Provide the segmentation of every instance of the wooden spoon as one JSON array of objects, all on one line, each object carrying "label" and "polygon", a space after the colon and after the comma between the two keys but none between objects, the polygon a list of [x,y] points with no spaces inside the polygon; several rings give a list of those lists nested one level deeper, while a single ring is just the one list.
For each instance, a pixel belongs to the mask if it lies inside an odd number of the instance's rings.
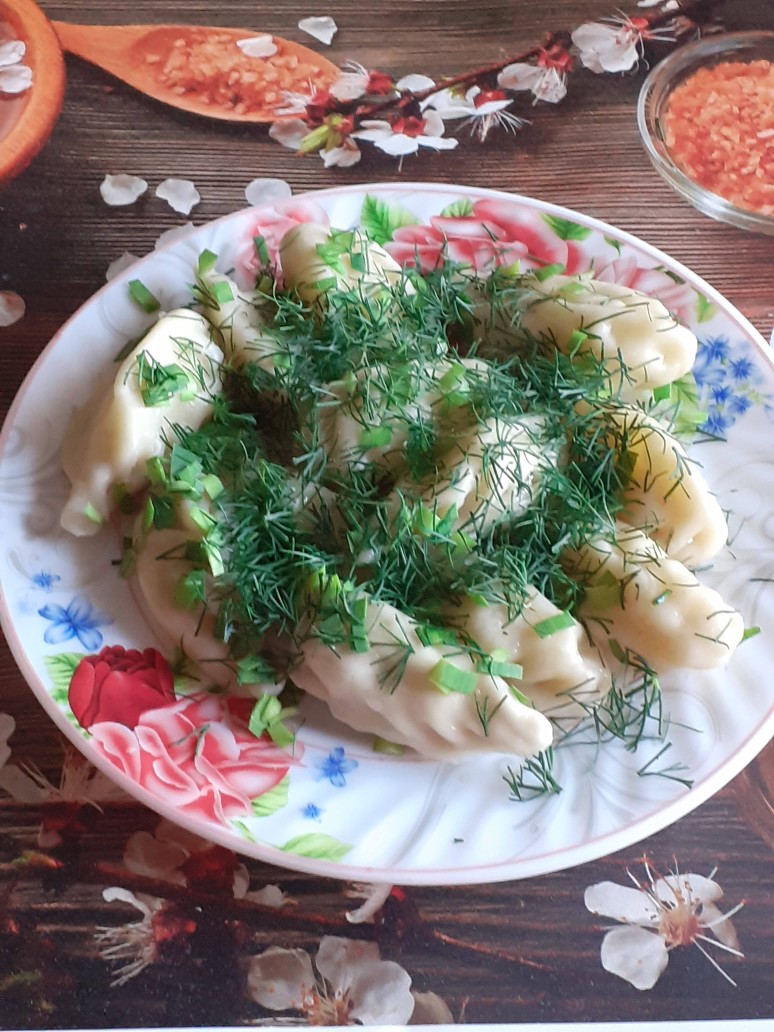
[{"label": "wooden spoon", "polygon": [[236,45],[237,41],[255,37],[258,33],[248,29],[173,25],[132,25],[94,26],[53,22],[63,49],[104,69],[143,93],[171,106],[202,116],[233,122],[265,123],[280,120],[276,109],[284,107],[283,93],[288,92],[308,93],[329,86],[341,73],[333,63],[303,45],[274,36],[272,40],[278,52],[265,58],[248,58]]}]

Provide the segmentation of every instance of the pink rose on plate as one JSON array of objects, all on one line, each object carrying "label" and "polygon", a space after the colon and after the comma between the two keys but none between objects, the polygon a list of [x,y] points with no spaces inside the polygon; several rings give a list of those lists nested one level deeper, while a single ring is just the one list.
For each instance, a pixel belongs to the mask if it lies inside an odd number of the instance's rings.
[{"label": "pink rose on plate", "polygon": [[424,272],[435,268],[445,257],[465,264],[480,272],[518,262],[522,269],[557,263],[562,265],[571,274],[589,269],[590,261],[577,241],[562,239],[540,213],[531,211],[519,204],[496,199],[485,199],[474,202],[470,215],[456,216],[431,216],[428,225],[411,225],[398,228],[392,238],[384,246],[396,260],[405,265],[418,265]]},{"label": "pink rose on plate", "polygon": [[68,692],[68,700],[74,715],[83,728],[87,729],[97,722],[111,721],[133,729],[144,711],[157,708],[175,700],[173,672],[164,656],[152,647],[144,650],[126,649],[121,646],[107,646],[95,655],[84,656],[73,673]]},{"label": "pink rose on plate", "polygon": [[632,255],[615,259],[594,273],[596,279],[625,286],[658,299],[676,316],[686,323],[690,323],[695,314],[696,302],[696,292],[690,285],[682,281],[677,281],[661,269],[641,267]]},{"label": "pink rose on plate", "polygon": [[[314,201],[302,199],[290,199],[288,201],[258,209],[250,228],[247,242],[242,252],[237,258],[236,266],[252,280],[258,271],[265,263],[264,259],[268,256],[268,264],[281,272],[279,257],[279,248],[284,235],[294,226],[304,223],[315,223],[328,227],[329,219],[325,210]],[[258,254],[254,240],[260,236],[265,243],[266,252],[263,260]]]},{"label": "pink rose on plate", "polygon": [[192,696],[178,700],[175,704],[144,712],[133,729],[112,720],[91,725],[92,742],[101,753],[132,780],[166,803],[189,814],[221,823],[249,812],[252,800],[270,790],[282,780],[295,760],[266,738],[257,738],[249,731],[242,700],[232,700],[219,696]]}]

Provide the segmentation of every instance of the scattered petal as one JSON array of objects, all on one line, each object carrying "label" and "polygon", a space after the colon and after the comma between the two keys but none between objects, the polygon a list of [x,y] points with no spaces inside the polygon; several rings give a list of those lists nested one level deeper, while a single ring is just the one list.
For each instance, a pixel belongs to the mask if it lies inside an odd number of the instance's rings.
[{"label": "scattered petal", "polygon": [[139,260],[138,256],[126,251],[111,263],[106,270],[105,279],[109,282],[135,263]]},{"label": "scattered petal", "polygon": [[100,185],[100,192],[105,203],[111,206],[124,206],[133,204],[148,188],[148,183],[140,177],[124,174],[113,175],[107,174]]},{"label": "scattered petal", "polygon": [[401,91],[408,91],[415,93],[431,88],[435,86],[435,80],[421,74],[411,73],[399,79],[396,84],[396,88]]},{"label": "scattered petal", "polygon": [[454,1018],[448,1006],[442,998],[433,992],[419,992],[412,989],[412,995],[414,999],[414,1008],[409,1023],[411,1025],[447,1024],[454,1024]]},{"label": "scattered petal", "polygon": [[48,795],[44,788],[32,777],[15,764],[7,764],[0,769],[0,788],[18,802],[30,805],[36,805],[46,800]]},{"label": "scattered petal", "polygon": [[269,130],[269,136],[277,142],[286,147],[294,150],[298,150],[304,137],[310,132],[309,128],[305,122],[300,119],[295,119],[287,121],[273,123]]},{"label": "scattered petal", "polygon": [[0,69],[12,66],[22,61],[26,52],[26,46],[24,42],[19,40],[7,40],[0,44]]},{"label": "scattered petal", "polygon": [[298,23],[298,28],[309,35],[326,45],[330,45],[334,36],[338,30],[336,23],[330,16],[323,16],[319,17],[308,17],[301,19]]},{"label": "scattered petal", "polygon": [[291,898],[281,890],[279,886],[274,884],[270,884],[265,886],[261,889],[246,893],[242,898],[267,907],[280,908],[291,902]]},{"label": "scattered petal", "polygon": [[247,57],[254,58],[265,58],[276,54],[278,49],[271,35],[267,34],[262,34],[257,36],[243,39],[236,41],[236,44]]},{"label": "scattered petal", "polygon": [[26,308],[25,302],[19,294],[11,291],[0,291],[0,327],[7,327],[12,325],[18,321],[24,316]]},{"label": "scattered petal", "polygon": [[0,93],[13,94],[18,94],[23,92],[29,88],[32,84],[32,69],[25,65],[20,64],[10,67],[4,68],[0,68]]},{"label": "scattered petal", "polygon": [[667,966],[669,956],[663,939],[655,933],[638,927],[626,926],[609,931],[603,940],[600,953],[602,966],[607,971],[624,979],[638,989],[645,990],[652,988]]},{"label": "scattered petal", "polygon": [[154,243],[154,250],[157,250],[174,242],[179,239],[188,235],[195,227],[194,223],[189,221],[179,226],[176,226],[162,232]]},{"label": "scattered petal", "polygon": [[244,192],[247,202],[252,206],[261,206],[278,203],[286,200],[292,196],[291,186],[285,180],[270,178],[256,178],[247,185]]},{"label": "scattered petal", "polygon": [[165,201],[178,213],[188,215],[195,206],[200,202],[201,198],[193,182],[185,179],[167,178],[155,189],[156,196]]}]

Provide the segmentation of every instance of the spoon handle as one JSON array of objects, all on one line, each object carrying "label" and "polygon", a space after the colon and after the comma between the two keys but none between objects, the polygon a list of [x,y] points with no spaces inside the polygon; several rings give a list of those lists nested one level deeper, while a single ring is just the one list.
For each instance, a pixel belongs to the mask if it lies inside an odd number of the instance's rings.
[{"label": "spoon handle", "polygon": [[63,49],[94,64],[104,67],[106,61],[110,63],[112,59],[120,59],[125,57],[130,47],[142,36],[148,33],[149,29],[148,25],[97,26],[76,24],[54,21],[53,26]]}]

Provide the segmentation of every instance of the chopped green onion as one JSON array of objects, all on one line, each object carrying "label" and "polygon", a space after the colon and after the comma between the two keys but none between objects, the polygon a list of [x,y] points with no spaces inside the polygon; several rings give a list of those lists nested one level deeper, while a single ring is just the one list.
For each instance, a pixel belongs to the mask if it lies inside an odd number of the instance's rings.
[{"label": "chopped green onion", "polygon": [[364,428],[360,433],[358,441],[359,445],[364,451],[374,448],[381,448],[389,445],[393,433],[392,428],[388,425],[377,426]]},{"label": "chopped green onion", "polygon": [[157,456],[146,461],[146,475],[151,484],[158,487],[166,487],[168,480],[167,474],[163,460]]},{"label": "chopped green onion", "polygon": [[224,492],[224,485],[220,478],[214,474],[206,474],[201,479],[201,484],[203,489],[211,500],[218,498]]},{"label": "chopped green onion", "polygon": [[217,260],[217,254],[205,248],[200,254],[198,259],[197,268],[199,276],[202,276],[211,271],[214,267]]},{"label": "chopped green onion", "polygon": [[360,251],[353,251],[350,255],[350,263],[353,271],[360,273],[367,273],[367,264],[365,255]]},{"label": "chopped green onion", "polygon": [[672,384],[667,384],[654,388],[653,393],[653,397],[656,402],[666,401],[670,399],[672,394]]},{"label": "chopped green onion", "polygon": [[761,633],[761,628],[758,626],[752,626],[745,629],[742,636],[741,641],[745,641],[751,638],[755,637]]},{"label": "chopped green onion", "polygon": [[130,295],[135,302],[148,314],[154,313],[160,309],[160,302],[146,286],[138,278],[129,282],[128,287]]},{"label": "chopped green onion", "polygon": [[532,270],[532,274],[537,281],[543,282],[552,276],[557,274],[561,274],[565,272],[565,266],[560,263],[552,263],[537,269]]},{"label": "chopped green onion", "polygon": [[217,281],[211,284],[210,289],[211,294],[219,305],[229,302],[234,301],[234,295],[230,283],[223,281]]},{"label": "chopped green onion", "polygon": [[83,514],[89,521],[98,525],[101,525],[105,523],[105,518],[98,511],[92,503],[87,503],[84,507]]},{"label": "chopped green onion", "polygon": [[415,632],[421,643],[426,646],[430,646],[442,644],[447,644],[454,645],[458,644],[458,638],[456,632],[450,628],[441,627],[428,624],[418,624],[415,628]]},{"label": "chopped green onion", "polygon": [[194,608],[205,601],[205,576],[203,570],[192,570],[183,575],[176,585],[173,596],[174,604],[179,608],[189,610]]},{"label": "chopped green onion", "polygon": [[666,589],[657,596],[657,597],[652,600],[651,604],[655,606],[657,605],[661,605],[672,593],[671,589]]},{"label": "chopped green onion", "polygon": [[567,612],[561,612],[553,616],[543,620],[533,625],[533,629],[540,638],[546,638],[558,632],[575,626],[575,621],[571,614]]},{"label": "chopped green onion", "polygon": [[477,668],[479,672],[505,678],[509,678],[520,680],[523,675],[523,667],[519,664],[497,660],[490,658],[483,661]]},{"label": "chopped green onion", "polygon": [[441,659],[429,672],[428,679],[445,694],[458,693],[467,695],[473,693],[478,683],[477,673],[463,670],[447,660]]},{"label": "chopped green onion", "polygon": [[256,655],[251,655],[237,661],[236,665],[237,673],[237,680],[240,685],[251,684],[274,683],[277,677],[276,672],[266,660]]},{"label": "chopped green onion", "polygon": [[580,330],[574,330],[571,334],[568,343],[568,349],[570,357],[574,356],[579,350],[589,339],[588,334]]},{"label": "chopped green onion", "polygon": [[317,281],[315,284],[316,289],[321,293],[325,293],[328,291],[336,288],[338,284],[338,279],[334,276],[332,277],[325,277]]},{"label": "chopped green onion", "polygon": [[274,696],[265,695],[254,704],[248,723],[250,732],[259,738],[265,733],[281,748],[293,744],[294,736],[282,722],[285,717],[292,715],[295,711],[291,709],[283,709],[278,699]]},{"label": "chopped green onion", "polygon": [[268,266],[270,263],[270,255],[266,240],[263,235],[258,235],[253,238],[256,253],[263,266]]},{"label": "chopped green onion", "polygon": [[207,534],[215,528],[217,524],[216,519],[204,510],[196,506],[192,506],[188,513],[188,517],[195,526],[204,533]]}]

